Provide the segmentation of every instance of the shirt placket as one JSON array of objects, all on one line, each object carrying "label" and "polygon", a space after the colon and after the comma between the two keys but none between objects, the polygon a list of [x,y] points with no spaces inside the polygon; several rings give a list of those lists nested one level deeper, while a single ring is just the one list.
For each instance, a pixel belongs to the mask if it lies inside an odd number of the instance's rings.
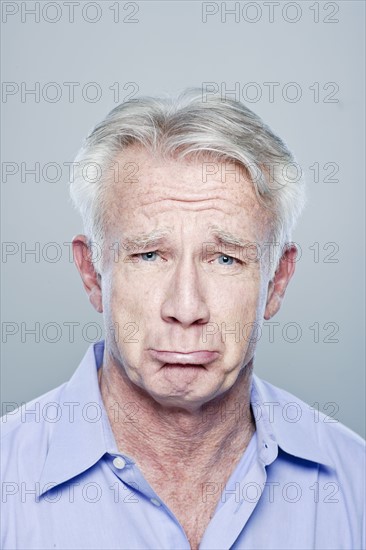
[{"label": "shirt placket", "polygon": [[151,505],[159,514],[163,514],[161,520],[175,524],[170,526],[168,539],[165,541],[166,535],[164,528],[160,529],[161,537],[159,548],[171,549],[171,539],[170,541],[172,530],[174,533],[174,547],[183,550],[190,550],[190,545],[183,528],[176,517],[147,481],[137,465],[127,456],[119,454],[117,455],[107,455],[106,460],[108,465],[124,486],[127,486],[131,492],[129,498],[131,499],[136,498],[138,505],[142,506],[145,511]]}]

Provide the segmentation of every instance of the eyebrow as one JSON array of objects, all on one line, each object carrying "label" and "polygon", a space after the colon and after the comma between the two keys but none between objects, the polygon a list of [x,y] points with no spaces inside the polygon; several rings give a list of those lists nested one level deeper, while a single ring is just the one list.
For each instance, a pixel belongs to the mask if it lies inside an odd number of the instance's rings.
[{"label": "eyebrow", "polygon": [[148,233],[140,233],[142,234],[128,236],[121,240],[121,244],[124,249],[130,251],[138,250],[158,246],[171,234],[172,230],[171,228],[164,228],[162,229],[156,229]]},{"label": "eyebrow", "polygon": [[[132,251],[157,247],[163,243],[166,238],[170,236],[174,228],[167,228],[156,229],[148,233],[144,233],[128,236],[121,240],[121,244],[124,249],[128,251]],[[215,243],[220,245],[227,246],[229,245],[245,249],[248,246],[249,242],[216,225],[208,226],[214,238]]]},{"label": "eyebrow", "polygon": [[215,225],[209,227],[215,239],[215,242],[219,244],[226,245],[237,246],[235,247],[245,248],[248,246],[249,242],[219,227]]}]

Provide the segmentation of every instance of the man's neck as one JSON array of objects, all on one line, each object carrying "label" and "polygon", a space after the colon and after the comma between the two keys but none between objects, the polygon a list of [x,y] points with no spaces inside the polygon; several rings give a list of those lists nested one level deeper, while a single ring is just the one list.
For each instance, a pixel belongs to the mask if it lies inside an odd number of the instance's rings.
[{"label": "man's neck", "polygon": [[174,468],[182,471],[193,464],[198,476],[202,476],[205,472],[209,473],[212,467],[227,461],[236,462],[245,450],[255,430],[255,425],[250,406],[250,396],[252,373],[252,361],[244,368],[233,387],[222,396],[213,400],[195,411],[189,411],[179,408],[166,408],[159,404],[141,389],[130,382],[113,362],[108,362],[108,355],[98,374],[102,398],[107,411],[119,451],[131,457],[138,463],[144,460],[156,465],[167,474]]}]

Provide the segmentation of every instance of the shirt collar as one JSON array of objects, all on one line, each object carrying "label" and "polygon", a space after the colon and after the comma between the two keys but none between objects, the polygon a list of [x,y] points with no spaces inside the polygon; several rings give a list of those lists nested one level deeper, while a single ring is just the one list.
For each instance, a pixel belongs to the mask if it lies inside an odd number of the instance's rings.
[{"label": "shirt collar", "polygon": [[[104,340],[90,346],[75,373],[65,385],[59,399],[59,420],[54,425],[50,438],[48,451],[40,480],[41,495],[50,488],[64,482],[89,469],[106,453],[119,454],[115,440],[99,389],[97,372],[102,363],[104,348]],[[279,447],[287,453],[304,459],[332,466],[330,458],[320,447],[314,422],[309,406],[297,399],[293,408],[301,407],[301,416],[298,422],[290,422],[284,413],[284,409],[289,412],[290,403],[294,403],[294,397],[263,381],[253,374],[251,402],[256,424],[258,452],[259,459],[266,465],[274,461],[277,456]],[[284,401],[284,395],[290,396],[288,401]]]},{"label": "shirt collar", "polygon": [[259,457],[263,454],[263,464],[270,464],[277,456],[278,448],[290,455],[306,460],[333,467],[333,461],[319,439],[318,425],[315,421],[314,410],[308,405],[294,396],[253,375],[251,397],[251,404],[256,423]]},{"label": "shirt collar", "polygon": [[92,467],[105,453],[118,454],[118,450],[100,392],[97,372],[102,363],[104,348],[104,340],[90,346],[75,373],[65,385],[58,401],[59,409],[59,419],[53,426],[53,430],[50,436],[48,452],[41,475],[40,482],[41,495],[50,488],[70,479]]}]

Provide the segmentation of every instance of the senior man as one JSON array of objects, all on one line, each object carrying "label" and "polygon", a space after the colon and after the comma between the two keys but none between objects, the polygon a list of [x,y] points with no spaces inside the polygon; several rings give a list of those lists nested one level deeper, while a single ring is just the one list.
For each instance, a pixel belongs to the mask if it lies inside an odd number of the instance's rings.
[{"label": "senior man", "polygon": [[[364,532],[363,472],[364,442],[344,426],[327,422],[297,398],[257,378],[252,372],[255,347],[263,320],[277,313],[296,264],[296,250],[290,235],[304,203],[303,183],[293,175],[297,165],[285,144],[254,113],[240,103],[189,91],[174,99],[141,98],[118,106],[91,132],[77,158],[78,166],[71,188],[71,197],[82,215],[85,233],[73,239],[74,258],[92,306],[104,316],[105,340],[90,347],[71,380],[26,406],[42,414],[26,415],[24,406],[3,419],[3,548],[40,549],[308,549],[362,548]],[[282,413],[292,407],[297,418]],[[54,421],[50,421],[49,407],[54,407]]]}]

